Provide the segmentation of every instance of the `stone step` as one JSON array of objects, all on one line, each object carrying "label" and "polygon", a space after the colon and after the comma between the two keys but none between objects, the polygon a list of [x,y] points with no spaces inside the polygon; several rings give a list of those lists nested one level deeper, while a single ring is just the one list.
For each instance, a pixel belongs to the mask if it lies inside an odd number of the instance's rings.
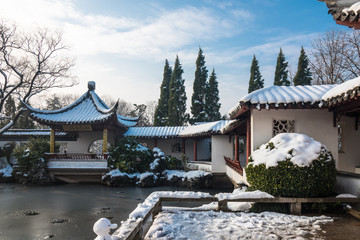
[{"label": "stone step", "polygon": [[56,176],[56,179],[62,181],[66,182],[67,183],[79,183],[79,181],[73,179],[68,177],[62,176]]}]

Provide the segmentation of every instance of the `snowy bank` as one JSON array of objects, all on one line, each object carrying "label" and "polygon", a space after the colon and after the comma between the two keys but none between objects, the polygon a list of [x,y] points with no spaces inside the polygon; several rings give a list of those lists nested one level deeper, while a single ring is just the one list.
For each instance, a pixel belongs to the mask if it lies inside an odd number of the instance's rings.
[{"label": "snowy bank", "polygon": [[1,169],[0,170],[0,175],[2,175],[4,177],[9,178],[7,177],[12,177],[13,168],[8,164],[5,168]]}]

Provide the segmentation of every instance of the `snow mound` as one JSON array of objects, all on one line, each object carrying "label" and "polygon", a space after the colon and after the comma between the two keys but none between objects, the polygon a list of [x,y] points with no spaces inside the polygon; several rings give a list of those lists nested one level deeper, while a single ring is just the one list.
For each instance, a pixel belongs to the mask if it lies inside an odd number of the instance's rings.
[{"label": "snow mound", "polygon": [[203,212],[185,211],[172,211],[171,212],[165,211],[159,213],[146,235],[144,239],[156,239],[160,240],[171,239],[186,239],[190,240],[207,239],[211,240],[222,239],[296,239],[321,239],[317,232],[321,229],[321,224],[325,224],[333,222],[332,217],[322,216],[313,217],[303,216],[296,216],[269,212],[265,212],[257,214],[253,213],[235,213],[207,211]]},{"label": "snow mound", "polygon": [[166,170],[163,172],[165,172],[169,181],[174,177],[182,178],[184,180],[185,178],[188,179],[200,178],[204,176],[211,175],[211,173],[210,172],[206,172],[201,170],[197,170],[191,171],[186,172],[178,170]]},{"label": "snow mound", "polygon": [[319,155],[325,151],[326,147],[319,142],[308,136],[303,134],[295,133],[280,133],[271,139],[268,143],[263,145],[251,155],[253,162],[249,163],[255,166],[261,164],[265,164],[266,168],[278,166],[278,162],[284,161],[289,159],[293,164],[301,167],[308,166],[315,160],[318,159]]},{"label": "snow mound", "polygon": [[236,188],[233,192],[234,193],[220,193],[215,195],[216,198],[221,201],[224,200],[238,199],[253,198],[258,198],[256,199],[265,198],[273,198],[275,197],[265,192],[260,191],[258,190],[250,192],[240,191],[242,190],[238,191],[237,190]]},{"label": "snow mound", "polygon": [[130,174],[122,172],[118,169],[114,169],[116,170],[112,170],[103,176],[102,178],[103,180],[106,176],[110,176],[111,178],[121,176],[126,176],[130,178],[135,178],[135,177],[139,179],[140,178],[140,174],[138,173]]},{"label": "snow mound", "polygon": [[358,197],[351,194],[340,194],[335,197],[337,198],[356,198]]}]

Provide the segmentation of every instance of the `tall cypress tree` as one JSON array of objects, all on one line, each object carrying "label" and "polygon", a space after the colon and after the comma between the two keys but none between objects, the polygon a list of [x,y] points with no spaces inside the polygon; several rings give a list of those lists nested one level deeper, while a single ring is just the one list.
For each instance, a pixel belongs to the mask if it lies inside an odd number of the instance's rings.
[{"label": "tall cypress tree", "polygon": [[287,68],[288,66],[288,62],[285,61],[285,56],[283,53],[281,47],[280,50],[279,54],[277,58],[277,63],[275,71],[274,84],[274,85],[283,86],[290,86],[290,82],[288,79],[288,72]]},{"label": "tall cypress tree", "polygon": [[207,91],[207,82],[208,70],[206,69],[205,62],[205,58],[203,54],[203,52],[201,48],[199,48],[198,56],[196,61],[196,65],[195,76],[193,86],[193,93],[191,101],[191,110],[192,116],[191,121],[192,123],[197,122],[202,122],[206,120],[206,106],[205,99]]},{"label": "tall cypress tree", "polygon": [[163,75],[163,80],[160,89],[160,96],[157,107],[156,108],[154,116],[154,126],[165,126],[167,125],[168,117],[168,112],[169,108],[168,104],[169,100],[169,86],[171,78],[172,71],[171,67],[170,67],[167,59],[166,58],[165,63]]},{"label": "tall cypress tree", "polygon": [[187,119],[186,108],[186,100],[187,100],[184,83],[185,80],[182,77],[183,70],[180,63],[178,56],[176,58],[173,71],[171,76],[169,98],[168,122],[168,126],[180,126],[185,124]]},{"label": "tall cypress tree", "polygon": [[300,85],[311,85],[312,78],[312,74],[309,67],[309,60],[305,52],[303,47],[301,47],[301,49],[298,63],[298,67],[297,72],[293,80],[295,86]]},{"label": "tall cypress tree", "polygon": [[214,68],[210,76],[209,81],[207,85],[208,87],[206,97],[205,99],[206,121],[216,121],[221,119],[220,108],[221,104],[219,102],[219,94],[217,78],[215,72]]},{"label": "tall cypress tree", "polygon": [[254,54],[253,58],[250,71],[250,75],[249,84],[248,93],[250,93],[256,90],[260,89],[264,87],[264,79],[262,79],[262,76],[260,72],[258,61]]}]

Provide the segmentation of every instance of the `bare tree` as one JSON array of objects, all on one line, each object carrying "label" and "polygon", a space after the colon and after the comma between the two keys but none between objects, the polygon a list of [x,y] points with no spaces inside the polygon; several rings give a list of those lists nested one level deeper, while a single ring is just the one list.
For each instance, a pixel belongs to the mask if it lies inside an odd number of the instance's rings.
[{"label": "bare tree", "polygon": [[147,107],[145,113],[147,116],[149,120],[151,126],[152,125],[154,124],[155,111],[157,106],[157,101],[150,101],[146,102],[146,104]]},{"label": "bare tree", "polygon": [[341,83],[349,79],[354,78],[360,75],[360,33],[357,31],[345,31],[333,30],[314,38],[312,43],[313,49],[310,56],[310,63],[313,74],[313,84],[332,84]]},{"label": "bare tree", "polygon": [[[61,32],[53,32],[48,29],[40,29],[33,33],[25,33],[18,31],[15,25],[8,25],[4,20],[0,22],[0,112],[4,113],[4,105],[9,96],[13,96],[14,99],[18,98],[27,104],[33,96],[49,89],[56,88],[70,87],[78,83],[70,74],[70,70],[74,65],[74,60],[63,55],[64,50],[68,49],[63,43]],[[19,110],[12,121],[0,130],[0,135],[12,126],[18,117],[24,110]],[[4,117],[2,113],[0,117]]]}]

